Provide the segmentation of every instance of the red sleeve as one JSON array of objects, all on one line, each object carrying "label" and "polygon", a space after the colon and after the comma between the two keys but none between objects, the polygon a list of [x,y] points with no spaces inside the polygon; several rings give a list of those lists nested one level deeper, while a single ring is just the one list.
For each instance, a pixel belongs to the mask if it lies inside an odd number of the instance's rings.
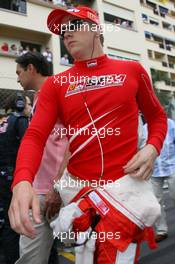
[{"label": "red sleeve", "polygon": [[48,137],[51,131],[57,120],[59,111],[58,106],[58,97],[53,81],[52,76],[46,80],[46,81],[42,87],[41,90],[35,113],[30,124],[30,125],[25,134],[18,152],[16,166],[12,188],[19,182],[24,180],[28,181],[32,183],[35,175],[40,164],[45,144]]},{"label": "red sleeve", "polygon": [[153,90],[151,82],[149,77],[147,73],[143,67],[139,64],[138,64],[140,69],[139,70],[139,74],[140,78],[138,91],[137,95],[137,99],[139,107],[139,108],[143,114],[148,124],[148,137],[147,144],[151,144],[154,145],[160,155],[160,152],[166,135],[167,127],[167,119],[166,114],[164,110],[156,96]]}]

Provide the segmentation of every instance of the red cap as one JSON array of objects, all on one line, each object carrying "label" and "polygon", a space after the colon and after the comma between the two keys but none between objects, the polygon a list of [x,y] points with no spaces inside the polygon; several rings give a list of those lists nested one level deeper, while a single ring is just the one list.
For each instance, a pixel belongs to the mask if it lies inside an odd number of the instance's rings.
[{"label": "red cap", "polygon": [[60,29],[61,22],[64,17],[70,15],[75,16],[73,17],[78,18],[90,21],[96,24],[99,24],[99,20],[98,13],[94,10],[86,6],[79,6],[74,8],[65,10],[60,8],[52,11],[51,12],[48,17],[47,21],[47,25],[49,29],[51,32],[56,34],[59,35],[61,34]]}]

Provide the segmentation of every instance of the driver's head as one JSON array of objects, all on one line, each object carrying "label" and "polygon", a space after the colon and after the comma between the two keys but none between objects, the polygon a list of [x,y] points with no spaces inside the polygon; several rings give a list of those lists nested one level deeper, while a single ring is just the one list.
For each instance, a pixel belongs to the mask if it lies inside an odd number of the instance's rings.
[{"label": "driver's head", "polygon": [[55,34],[60,35],[62,38],[65,46],[74,59],[79,60],[86,58],[91,58],[94,48],[98,48],[101,44],[100,39],[101,32],[100,31],[99,18],[97,12],[88,7],[82,6],[72,9],[65,10],[61,9],[56,9],[51,12],[48,17],[48,21],[47,22],[49,30]]}]

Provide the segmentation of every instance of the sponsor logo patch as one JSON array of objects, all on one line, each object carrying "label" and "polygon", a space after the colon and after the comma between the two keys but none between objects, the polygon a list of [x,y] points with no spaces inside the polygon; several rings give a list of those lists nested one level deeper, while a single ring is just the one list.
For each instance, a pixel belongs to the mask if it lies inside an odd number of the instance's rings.
[{"label": "sponsor logo patch", "polygon": [[88,11],[87,14],[88,18],[93,20],[96,19],[96,16],[92,13]]},{"label": "sponsor logo patch", "polygon": [[105,215],[108,213],[109,209],[109,208],[106,204],[100,197],[97,193],[93,191],[94,192],[92,192],[88,195],[90,199],[102,214]]},{"label": "sponsor logo patch", "polygon": [[123,85],[125,81],[126,77],[126,74],[114,74],[110,75],[96,76],[90,78],[86,78],[80,77],[78,81],[70,83],[67,90],[65,97],[79,93],[85,91],[90,91],[99,89],[112,87],[114,86],[118,87]]}]

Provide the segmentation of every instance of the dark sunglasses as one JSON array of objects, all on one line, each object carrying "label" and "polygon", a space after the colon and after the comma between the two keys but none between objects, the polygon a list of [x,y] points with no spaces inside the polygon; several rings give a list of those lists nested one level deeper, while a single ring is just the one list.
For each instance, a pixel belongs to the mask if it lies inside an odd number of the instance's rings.
[{"label": "dark sunglasses", "polygon": [[64,39],[64,35],[66,31],[74,31],[72,32],[80,30],[82,25],[84,24],[85,20],[79,19],[77,19],[75,20],[70,21],[67,25],[61,25],[61,33],[60,35],[62,39]]}]

